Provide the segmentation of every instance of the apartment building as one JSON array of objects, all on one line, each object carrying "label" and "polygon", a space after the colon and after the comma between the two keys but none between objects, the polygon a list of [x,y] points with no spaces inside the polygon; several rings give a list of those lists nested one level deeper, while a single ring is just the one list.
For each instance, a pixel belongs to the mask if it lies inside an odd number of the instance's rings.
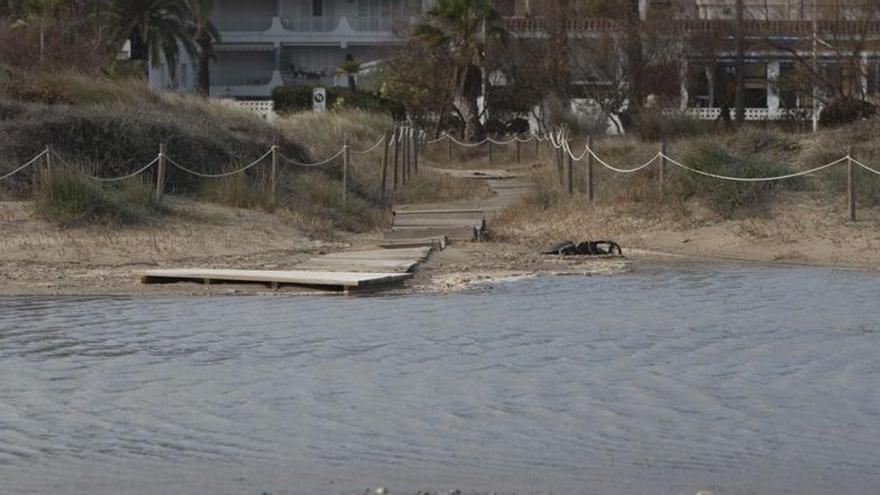
[{"label": "apartment building", "polygon": [[[346,86],[349,80],[335,71],[348,57],[358,60],[365,67],[359,85],[368,86],[370,70],[393,54],[408,29],[436,0],[215,0],[213,19],[222,36],[222,42],[216,46],[217,60],[212,66],[212,95],[242,99],[265,99],[277,85]],[[808,112],[812,105],[811,97],[786,89],[779,83],[798,66],[794,56],[785,50],[752,43],[746,55],[745,74],[746,96],[749,118],[764,119],[791,115],[792,111]],[[823,0],[745,0],[745,16],[751,30],[766,25],[770,33],[789,44],[812,38],[811,21],[814,10],[826,18],[858,20],[861,1]],[[712,64],[718,64],[733,78],[734,58],[732,39],[736,0],[639,0],[641,18],[682,23],[683,29],[700,29],[710,25],[729,39]],[[717,117],[722,90],[706,70],[708,62],[702,53],[686,52],[682,58],[682,106],[705,118]],[[551,11],[550,0],[495,0],[495,6],[515,35],[535,36],[534,32],[523,31],[521,27]],[[158,87],[187,91],[194,87],[194,62],[183,57],[172,81],[167,66],[151,71],[151,82]],[[875,95],[878,90],[878,51],[869,47],[860,53],[860,81],[864,94]],[[820,40],[817,57],[821,70],[833,77],[834,71],[841,72],[840,51],[826,40]],[[584,22],[578,30],[603,30],[607,24]],[[588,43],[591,36],[578,36],[576,43]]]},{"label": "apartment building", "polygon": [[[214,0],[213,21],[222,36],[215,48],[217,57],[211,68],[211,93],[215,96],[241,98],[267,98],[274,87],[284,84],[303,84],[315,86],[345,86],[348,82],[346,77],[334,73],[348,57],[361,62],[367,72],[383,59],[393,55],[393,47],[400,42],[402,32],[428,8],[429,0]],[[195,82],[195,62],[183,56],[173,79],[167,65],[150,71],[150,81],[156,87],[184,91],[193,90]]]}]

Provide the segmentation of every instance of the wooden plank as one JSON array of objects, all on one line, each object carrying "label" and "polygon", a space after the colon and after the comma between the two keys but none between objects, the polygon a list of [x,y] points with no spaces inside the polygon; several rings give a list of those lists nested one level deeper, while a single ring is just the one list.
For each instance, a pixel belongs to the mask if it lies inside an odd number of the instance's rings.
[{"label": "wooden plank", "polygon": [[393,227],[479,227],[483,225],[483,218],[456,219],[444,218],[400,218],[393,221]]},{"label": "wooden plank", "polygon": [[471,241],[476,239],[475,231],[473,227],[452,227],[444,228],[422,227],[395,227],[384,232],[383,236],[385,240],[424,239],[444,236],[450,240],[459,241]]},{"label": "wooden plank", "polygon": [[435,221],[441,221],[445,220],[452,221],[457,221],[463,223],[481,222],[485,217],[482,209],[479,214],[471,213],[462,213],[458,214],[454,213],[446,214],[405,215],[398,214],[393,217],[393,223],[404,222]]},{"label": "wooden plank", "polygon": [[218,269],[166,269],[162,270],[149,270],[134,272],[142,278],[143,283],[159,283],[171,281],[195,281],[199,282],[212,281],[299,285],[343,288],[354,288],[390,284],[402,281],[412,276],[407,273],[367,273],[345,272],[323,272],[298,270],[282,271],[238,270]]},{"label": "wooden plank", "polygon": [[483,211],[482,209],[460,209],[458,210],[394,210],[394,215],[445,215],[464,214],[473,213],[482,215]]},{"label": "wooden plank", "polygon": [[446,248],[448,241],[446,237],[442,236],[443,237],[426,238],[398,239],[386,239],[379,245],[383,248],[391,250],[398,250],[413,247],[430,247],[441,250]]},{"label": "wooden plank", "polygon": [[432,249],[424,247],[414,247],[414,248],[395,250],[393,253],[383,249],[375,250],[341,252],[328,254],[313,258],[311,259],[329,259],[352,260],[424,260],[430,253]]},{"label": "wooden plank", "polygon": [[339,259],[329,258],[314,258],[294,266],[299,270],[338,272],[393,273],[403,273],[411,271],[422,260],[412,259],[403,261],[399,260]]}]

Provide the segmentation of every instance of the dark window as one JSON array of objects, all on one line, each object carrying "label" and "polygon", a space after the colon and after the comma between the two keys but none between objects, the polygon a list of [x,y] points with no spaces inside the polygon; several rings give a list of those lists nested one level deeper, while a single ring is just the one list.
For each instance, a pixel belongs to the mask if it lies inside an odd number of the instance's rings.
[{"label": "dark window", "polygon": [[779,95],[779,107],[785,109],[793,109],[798,107],[798,94],[796,88],[796,80],[797,74],[793,63],[780,63],[780,72],[777,84]]},{"label": "dark window", "polygon": [[761,89],[757,88],[745,88],[744,101],[745,99],[745,107],[750,108],[767,108],[767,92],[766,88]]},{"label": "dark window", "polygon": [[313,0],[312,7],[313,5],[313,11],[312,15],[315,17],[321,17],[324,15],[323,10],[323,0]]}]

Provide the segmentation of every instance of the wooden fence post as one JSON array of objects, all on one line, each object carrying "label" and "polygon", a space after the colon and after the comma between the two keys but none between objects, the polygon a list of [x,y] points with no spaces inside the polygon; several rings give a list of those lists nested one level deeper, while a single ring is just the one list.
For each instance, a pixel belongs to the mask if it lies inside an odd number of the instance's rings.
[{"label": "wooden fence post", "polygon": [[402,168],[401,172],[402,184],[407,184],[409,180],[410,162],[410,151],[409,128],[404,127],[401,134],[402,140]]},{"label": "wooden fence post", "polygon": [[412,132],[413,150],[413,171],[414,175],[418,175],[419,156],[420,138],[419,133],[414,127]]},{"label": "wooden fence post", "polygon": [[593,137],[590,133],[588,137],[588,141],[587,145],[588,147],[586,167],[586,191],[589,202],[593,202],[594,196],[594,178],[593,157],[592,153],[593,149]]},{"label": "wooden fence post", "polygon": [[537,134],[533,136],[535,140],[535,157],[536,161],[540,160],[540,141],[538,138]]},{"label": "wooden fence post", "polygon": [[273,144],[271,151],[272,155],[271,162],[270,191],[271,191],[271,201],[273,205],[277,205],[277,177],[278,155],[278,146]]},{"label": "wooden fence post", "polygon": [[161,143],[159,149],[156,184],[156,204],[161,203],[164,191],[166,167],[166,157],[167,147],[165,143]]},{"label": "wooden fence post", "polygon": [[[573,173],[574,167],[574,163],[572,155],[568,150],[565,153],[567,165],[567,180],[568,194],[573,196],[574,192],[574,177]],[[568,139],[566,135],[566,144]]]},{"label": "wooden fence post", "polygon": [[489,164],[492,165],[494,161],[493,152],[493,147],[494,149],[493,143],[490,139],[488,142],[488,152]]},{"label": "wooden fence post", "polygon": [[392,131],[386,131],[385,136],[385,142],[383,147],[384,149],[382,163],[382,172],[380,194],[380,198],[383,204],[385,202],[387,193],[387,180],[389,160],[389,155],[392,137],[393,135]]},{"label": "wooden fence post", "polygon": [[517,135],[516,137],[515,135],[516,155],[516,163],[520,163],[521,161],[521,143],[519,139],[519,135]]},{"label": "wooden fence post", "polygon": [[46,169],[45,173],[46,181],[47,183],[51,182],[52,178],[52,146],[47,144],[45,148]]},{"label": "wooden fence post", "polygon": [[342,190],[342,204],[345,208],[347,201],[347,196],[348,172],[350,159],[349,142],[346,136],[343,141],[343,167]]},{"label": "wooden fence post", "polygon": [[394,129],[394,160],[393,183],[393,190],[396,191],[399,185],[399,179],[400,171],[399,173],[400,150],[400,137],[402,134],[402,129],[398,127]]},{"label": "wooden fence post", "polygon": [[448,162],[452,163],[453,157],[453,142],[451,137],[448,133],[448,131],[447,130],[446,137],[448,145]]},{"label": "wooden fence post", "polygon": [[[557,148],[553,145],[555,156],[557,171],[560,187],[565,187],[565,177],[563,157],[563,152],[562,147]],[[561,146],[561,144],[561,137],[560,142]]]},{"label": "wooden fence post", "polygon": [[847,180],[848,202],[848,206],[849,220],[852,222],[856,221],[856,194],[854,180],[854,166],[852,158],[852,146],[849,146],[847,150]]},{"label": "wooden fence post", "polygon": [[667,150],[668,144],[667,139],[663,136],[661,143],[661,147],[659,161],[659,193],[662,201],[664,194],[665,168],[666,162],[665,156],[667,155]]}]

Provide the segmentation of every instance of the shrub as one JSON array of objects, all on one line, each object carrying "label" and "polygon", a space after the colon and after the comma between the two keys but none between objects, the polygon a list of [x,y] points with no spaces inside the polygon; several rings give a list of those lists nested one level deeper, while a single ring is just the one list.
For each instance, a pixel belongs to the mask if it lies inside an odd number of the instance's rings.
[{"label": "shrub", "polygon": [[402,105],[383,97],[376,93],[362,92],[353,93],[347,90],[334,88],[330,93],[328,99],[333,110],[359,110],[385,113],[400,119],[405,118],[405,110]]},{"label": "shrub", "polygon": [[293,176],[292,192],[289,205],[311,216],[328,219],[338,228],[346,231],[361,232],[368,231],[380,225],[382,216],[378,209],[374,208],[363,199],[350,193],[344,206],[342,202],[342,182],[338,180],[329,178],[323,174],[310,171]]},{"label": "shrub", "polygon": [[859,120],[863,120],[874,116],[877,112],[876,106],[866,101],[849,96],[833,99],[822,109],[819,120],[822,126],[836,126],[851,123]]},{"label": "shrub", "polygon": [[678,113],[669,113],[657,110],[645,109],[632,122],[633,130],[640,139],[644,140],[657,141],[663,138],[673,139],[685,137],[698,136],[716,132],[715,125]]},{"label": "shrub", "polygon": [[[386,113],[402,119],[405,115],[405,109],[399,104],[376,93],[360,91],[353,92],[346,88],[329,87],[327,91],[327,99],[326,104],[328,109],[336,111],[347,110],[359,110]],[[313,94],[313,86],[302,86],[286,85],[275,88],[272,93],[272,97],[276,112],[283,114],[289,114],[311,110],[313,106],[312,100]]]},{"label": "shrub", "polygon": [[[68,104],[56,105],[47,104],[34,97],[23,103],[16,98],[0,95],[0,171],[10,170],[33,157],[48,143],[59,155],[95,164],[95,174],[102,176],[119,176],[133,171],[155,158],[160,143],[167,143],[169,157],[181,164],[203,172],[214,173],[226,170],[231,163],[249,162],[262,155],[275,143],[286,156],[301,160],[309,160],[303,148],[255,115],[246,111],[198,98],[154,92],[143,83],[84,77],[76,74],[37,76],[33,81],[51,88],[51,94],[62,94]],[[170,166],[166,178],[170,190],[194,191],[199,180]],[[26,183],[30,180],[24,173],[12,180]]]},{"label": "shrub", "polygon": [[312,108],[313,87],[308,86],[282,85],[273,89],[271,95],[274,105],[275,111],[281,114],[286,114],[313,109]]},{"label": "shrub", "polygon": [[111,226],[123,226],[144,223],[166,210],[157,205],[151,190],[141,182],[133,182],[116,189],[103,185],[83,176],[72,169],[56,168],[51,175],[42,177],[34,192],[35,209],[38,215],[46,220],[64,227],[92,224]]},{"label": "shrub", "polygon": [[199,192],[201,196],[210,201],[242,208],[258,208],[269,210],[273,207],[269,190],[257,184],[244,174],[237,174],[226,178],[208,180],[203,182]]},{"label": "shrub", "polygon": [[[780,188],[799,189],[804,188],[805,182],[802,178],[798,178],[769,182],[737,182],[708,177],[685,171],[676,171],[674,183],[675,193],[679,199],[684,200],[694,197],[702,198],[715,211],[727,219],[739,213],[758,213]],[[710,173],[737,177],[754,178],[778,176],[793,173],[791,169],[753,156],[749,158],[734,156],[708,140],[696,143],[685,152],[682,160],[685,165]]]}]

